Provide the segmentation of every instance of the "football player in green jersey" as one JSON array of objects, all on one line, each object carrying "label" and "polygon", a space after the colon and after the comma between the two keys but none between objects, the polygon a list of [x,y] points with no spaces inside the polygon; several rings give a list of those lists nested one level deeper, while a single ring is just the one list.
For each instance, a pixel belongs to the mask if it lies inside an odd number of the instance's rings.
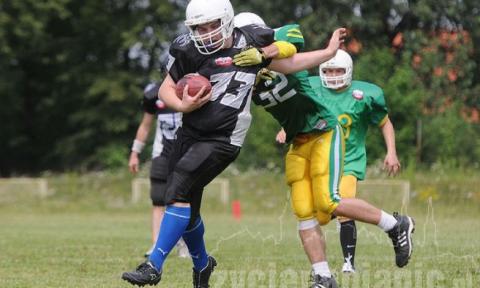
[{"label": "football player in green jersey", "polygon": [[[340,194],[342,198],[355,198],[357,187],[357,182],[364,179],[367,159],[365,145],[366,134],[369,125],[379,126],[383,135],[387,150],[384,162],[384,168],[389,175],[396,175],[399,171],[401,166],[396,153],[394,128],[388,116],[387,109],[382,89],[371,83],[360,81],[352,81],[353,61],[349,54],[343,50],[338,50],[336,56],[328,61],[323,63],[319,67],[319,77],[313,76],[309,78],[311,86],[333,112],[337,115],[338,119],[344,130],[346,150],[344,168],[340,187]],[[344,259],[343,272],[355,272],[354,263],[356,240],[356,228],[354,220],[344,217],[339,217],[340,227],[340,239]]]},{"label": "football player in green jersey", "polygon": [[[402,267],[408,263],[412,250],[411,235],[414,229],[414,223],[412,217],[397,215],[393,216],[359,199],[349,198],[342,199],[338,193],[338,189],[343,163],[343,138],[341,129],[331,119],[336,117],[325,105],[322,98],[316,96],[308,81],[308,74],[305,70],[294,74],[286,75],[279,74],[273,83],[273,89],[259,93],[269,83],[257,85],[257,93],[253,97],[254,102],[264,106],[286,130],[287,141],[294,140],[286,157],[286,179],[291,188],[291,196],[293,209],[299,221],[298,229],[306,253],[312,265],[314,274],[312,287],[337,287],[326,262],[325,250],[317,247],[325,248],[325,243],[318,224],[325,224],[329,222],[332,215],[346,217],[377,225],[388,233],[394,245],[397,266]],[[294,27],[289,25],[276,29],[275,40],[292,41],[299,49],[303,48],[303,38],[298,26]],[[253,53],[247,50],[235,56],[234,61],[238,66],[244,62],[255,63],[254,59],[246,60]]]}]

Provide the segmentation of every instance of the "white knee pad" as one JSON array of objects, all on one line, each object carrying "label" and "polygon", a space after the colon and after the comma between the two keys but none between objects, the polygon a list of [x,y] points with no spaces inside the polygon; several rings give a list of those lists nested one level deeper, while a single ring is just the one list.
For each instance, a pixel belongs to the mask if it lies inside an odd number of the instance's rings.
[{"label": "white knee pad", "polygon": [[298,222],[298,229],[299,231],[303,230],[307,230],[315,227],[319,225],[318,220],[314,218],[315,219],[303,220]]}]

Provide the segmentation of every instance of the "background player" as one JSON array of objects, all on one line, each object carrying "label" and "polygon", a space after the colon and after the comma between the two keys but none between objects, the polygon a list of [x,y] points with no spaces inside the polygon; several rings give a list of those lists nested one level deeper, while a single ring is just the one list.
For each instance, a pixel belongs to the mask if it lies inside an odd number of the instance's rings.
[{"label": "background player", "polygon": [[[337,115],[338,120],[344,129],[346,149],[344,169],[340,185],[340,194],[342,198],[350,198],[355,197],[357,189],[357,181],[365,179],[366,164],[367,160],[366,156],[365,139],[369,125],[377,125],[381,130],[385,141],[387,152],[384,161],[384,168],[389,175],[395,175],[399,172],[401,167],[396,153],[395,142],[395,131],[387,113],[387,109],[382,89],[374,84],[360,81],[352,81],[353,67],[353,61],[348,53],[339,49],[335,57],[319,66],[319,76],[313,76],[309,77],[310,84],[317,94],[324,99],[325,104]],[[340,239],[344,260],[342,271],[348,273],[355,272],[354,263],[357,238],[355,221],[344,217],[339,217],[340,227]],[[285,143],[285,133],[283,129],[277,135],[277,142]]]},{"label": "background player", "polygon": [[[273,43],[273,30],[258,26],[247,26],[240,29],[234,29],[233,16],[233,8],[228,0],[192,0],[187,7],[185,23],[190,30],[190,35],[181,35],[172,44],[167,68],[169,72],[160,88],[159,95],[170,108],[184,113],[182,126],[177,132],[171,163],[171,168],[167,186],[167,207],[155,249],[147,261],[143,263],[134,271],[123,273],[122,278],[136,285],[157,284],[160,280],[164,261],[178,239],[183,236],[194,262],[193,275],[193,287],[208,287],[209,278],[216,264],[216,260],[207,254],[203,237],[204,227],[199,213],[202,194],[191,191],[200,191],[235,159],[239,152],[251,120],[249,109],[251,92],[258,71],[270,63],[269,61],[251,67],[239,67],[232,64],[232,57],[249,46],[265,47]],[[275,60],[268,66],[285,74],[316,66],[334,56],[342,40],[345,30],[339,29],[334,32],[328,49],[309,52],[308,55],[296,55],[295,59]],[[210,79],[213,84],[212,92],[203,96],[203,89],[193,96],[188,95],[186,86],[181,101],[175,93],[175,83],[187,74],[196,72]]]},{"label": "background player", "polygon": [[[307,70],[291,75],[278,74],[277,78],[273,83],[267,82],[257,86],[260,90],[274,87],[268,92],[263,92],[253,96],[254,102],[264,106],[267,111],[272,114],[287,131],[286,138],[290,140],[295,137],[294,143],[291,147],[286,158],[286,170],[287,180],[292,189],[292,204],[299,221],[299,234],[314,271],[313,283],[312,287],[335,287],[336,283],[331,274],[326,261],[325,251],[321,251],[318,247],[324,247],[324,241],[317,223],[327,224],[332,215],[351,215],[367,223],[376,224],[389,233],[395,247],[397,266],[405,266],[411,253],[411,234],[413,230],[413,223],[411,217],[401,216],[392,216],[363,201],[353,203],[347,199],[341,200],[337,193],[339,177],[343,160],[339,152],[341,143],[338,139],[341,131],[336,131],[336,117],[326,106],[322,98],[317,97],[309,85]],[[275,34],[276,40],[286,40],[296,44],[299,49],[303,48],[303,38],[298,25],[288,25],[277,29]],[[398,249],[399,238],[403,232],[408,233],[408,243],[404,244],[406,249]],[[246,53],[242,53],[242,61],[250,56]],[[357,213],[356,209],[364,209],[365,213]]]},{"label": "background player", "polygon": [[[395,133],[393,125],[389,118],[383,92],[381,88],[371,83],[360,81],[352,81],[353,65],[352,59],[348,53],[339,49],[335,57],[319,66],[319,77],[313,76],[309,78],[311,85],[318,95],[324,99],[328,107],[337,115],[338,119],[344,130],[346,147],[344,169],[340,186],[340,194],[342,198],[350,198],[355,197],[357,189],[357,182],[365,178],[367,158],[365,144],[367,130],[369,125],[374,125],[379,127],[383,135],[387,151],[384,161],[384,168],[389,175],[396,175],[400,170],[401,165],[397,157],[395,142]],[[344,259],[343,272],[355,272],[354,263],[356,240],[356,226],[353,220],[343,217],[339,217],[340,227],[340,238]]]},{"label": "background player", "polygon": [[[142,120],[137,130],[136,136],[132,146],[129,162],[129,170],[134,174],[138,173],[140,164],[139,155],[142,151],[148,138],[148,135],[155,117],[157,118],[156,132],[153,146],[152,157],[152,161],[150,173],[150,181],[151,187],[150,192],[150,196],[152,203],[152,218],[151,222],[153,246],[145,253],[145,257],[149,256],[153,250],[159,231],[161,222],[163,218],[165,209],[165,195],[166,183],[168,172],[168,159],[172,149],[173,141],[176,131],[181,124],[181,114],[170,109],[157,97],[160,85],[156,83],[151,83],[145,87],[142,102],[144,113]],[[178,256],[184,258],[189,256],[187,247],[182,239],[177,244]]]}]

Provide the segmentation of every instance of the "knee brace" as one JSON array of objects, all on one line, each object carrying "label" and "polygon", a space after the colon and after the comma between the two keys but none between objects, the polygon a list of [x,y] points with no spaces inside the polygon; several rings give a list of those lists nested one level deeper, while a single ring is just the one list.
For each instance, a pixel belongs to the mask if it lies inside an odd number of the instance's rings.
[{"label": "knee brace", "polygon": [[316,219],[311,219],[307,220],[302,220],[298,222],[298,226],[297,227],[299,231],[306,230],[316,227],[319,224]]}]

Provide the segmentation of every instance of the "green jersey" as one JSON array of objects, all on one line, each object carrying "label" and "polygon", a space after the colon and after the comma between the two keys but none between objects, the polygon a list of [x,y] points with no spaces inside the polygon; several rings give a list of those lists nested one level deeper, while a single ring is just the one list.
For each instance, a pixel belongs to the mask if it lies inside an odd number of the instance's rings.
[{"label": "green jersey", "polygon": [[324,99],[328,107],[337,115],[338,119],[344,130],[346,150],[344,168],[344,175],[352,175],[361,180],[365,178],[366,165],[367,159],[365,145],[366,135],[369,125],[382,126],[387,119],[387,109],[384,97],[383,90],[379,87],[371,83],[360,81],[352,81],[351,85],[345,90],[337,91],[323,87],[319,76],[313,76],[309,78],[312,87],[319,96]]},{"label": "green jersey", "polygon": [[[287,141],[291,141],[298,133],[308,133],[314,131],[327,131],[333,128],[337,123],[335,115],[327,109],[321,98],[317,97],[310,85],[308,78],[309,73],[305,70],[297,73],[286,75],[279,73],[274,81],[261,83],[256,87],[255,92],[252,97],[253,102],[258,105],[262,105],[279,123],[284,129],[287,135]],[[287,41],[295,45],[299,51],[304,47],[304,40],[298,24],[293,24],[281,27],[275,30],[275,40]]]}]

